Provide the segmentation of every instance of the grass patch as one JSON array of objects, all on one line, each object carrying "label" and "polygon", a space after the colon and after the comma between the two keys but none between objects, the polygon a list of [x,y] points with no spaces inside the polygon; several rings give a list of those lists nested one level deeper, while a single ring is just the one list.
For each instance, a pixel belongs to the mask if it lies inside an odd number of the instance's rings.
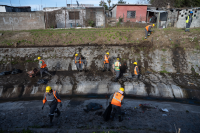
[{"label": "grass patch", "polygon": [[165,73],[169,74],[167,73],[170,73],[165,70],[159,72],[163,74]]}]

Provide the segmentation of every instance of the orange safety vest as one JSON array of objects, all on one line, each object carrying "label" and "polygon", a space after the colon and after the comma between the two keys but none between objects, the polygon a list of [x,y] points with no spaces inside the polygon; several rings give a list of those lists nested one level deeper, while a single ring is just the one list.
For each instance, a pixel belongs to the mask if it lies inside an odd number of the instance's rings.
[{"label": "orange safety vest", "polygon": [[81,62],[81,58],[78,60],[77,61],[75,56],[75,63],[79,62],[79,64],[83,63]]},{"label": "orange safety vest", "polygon": [[41,68],[43,68],[47,67],[46,62],[45,64],[44,60],[42,60],[42,64]]},{"label": "orange safety vest", "polygon": [[[53,94],[57,101],[57,102],[61,102],[61,100],[56,97],[56,90],[55,93],[53,89]],[[46,99],[46,94],[45,97],[43,100],[43,104],[45,104],[47,100]]]},{"label": "orange safety vest", "polygon": [[147,27],[146,25],[146,29],[148,32],[149,26],[153,26],[152,25],[148,25]]},{"label": "orange safety vest", "polygon": [[106,54],[104,57],[104,64],[107,63],[109,63],[109,55],[108,58]]},{"label": "orange safety vest", "polygon": [[121,107],[121,101],[122,101],[124,97],[121,93],[117,92],[116,91],[111,102],[111,104]]},{"label": "orange safety vest", "polygon": [[[138,68],[138,66],[136,66],[135,66],[134,70],[134,74],[137,75],[138,75],[137,70],[136,72],[136,67]],[[138,70],[139,73],[139,68]]]}]

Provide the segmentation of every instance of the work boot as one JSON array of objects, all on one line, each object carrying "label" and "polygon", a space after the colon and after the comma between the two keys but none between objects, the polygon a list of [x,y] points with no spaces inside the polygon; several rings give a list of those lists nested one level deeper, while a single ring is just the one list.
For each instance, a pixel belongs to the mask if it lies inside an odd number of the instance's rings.
[{"label": "work boot", "polygon": [[56,108],[58,109],[54,112],[57,113],[56,117],[59,117],[60,116],[60,112],[58,108]]},{"label": "work boot", "polygon": [[122,116],[118,116],[119,120],[119,122],[122,122],[123,121]]},{"label": "work boot", "polygon": [[50,124],[49,125],[50,127],[53,126],[53,122],[52,121],[54,116],[52,115],[48,116],[50,117]]}]

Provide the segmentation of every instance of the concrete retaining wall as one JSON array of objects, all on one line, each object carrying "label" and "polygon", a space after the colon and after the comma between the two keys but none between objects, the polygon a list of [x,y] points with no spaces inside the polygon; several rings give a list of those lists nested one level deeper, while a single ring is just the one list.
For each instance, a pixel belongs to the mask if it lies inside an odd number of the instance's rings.
[{"label": "concrete retaining wall", "polygon": [[3,13],[0,13],[0,30],[23,30],[40,29],[45,29],[44,17],[44,13],[42,12],[22,12],[7,12]]},{"label": "concrete retaining wall", "polygon": [[[200,100],[200,91],[197,89],[200,84],[200,77],[192,74],[192,70],[199,74],[199,68],[200,64],[199,60],[200,54],[193,49],[185,51],[180,48],[170,49],[164,52],[158,49],[151,51],[141,51],[137,53],[137,47],[115,46],[107,46],[106,48],[102,46],[74,46],[76,47],[42,48],[4,48],[0,49],[0,71],[10,70],[13,68],[18,68],[23,70],[23,74],[3,76],[0,77],[0,98],[5,99],[23,97],[42,97],[46,86],[49,85],[63,95],[106,95],[111,94],[118,90],[120,87],[124,87],[126,94],[132,97],[138,96],[141,97],[152,97],[176,99],[193,99]],[[47,64],[49,70],[54,76],[49,81],[47,85],[37,85],[36,83],[38,80],[39,76],[34,78],[29,78],[26,72],[37,66],[38,68],[38,61],[36,61],[38,56],[41,56]],[[123,75],[118,82],[113,82],[114,75],[110,72],[102,72],[101,70],[103,63],[103,56],[107,51],[110,52],[110,67],[118,56],[123,67],[127,67],[129,69],[121,69]],[[76,53],[86,58],[88,72],[77,72],[74,62],[74,55]],[[134,79],[130,79],[125,75],[133,72],[133,62],[137,60],[141,75],[140,80],[138,81]],[[187,84],[189,82],[195,84],[193,85]],[[164,74],[159,72],[164,71]]]}]

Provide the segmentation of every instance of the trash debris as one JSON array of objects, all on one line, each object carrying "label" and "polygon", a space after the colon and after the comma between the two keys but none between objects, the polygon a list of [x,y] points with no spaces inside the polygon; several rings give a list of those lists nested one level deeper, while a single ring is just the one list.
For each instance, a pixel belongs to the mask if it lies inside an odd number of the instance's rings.
[{"label": "trash debris", "polygon": [[162,116],[167,116],[167,114],[162,114]]},{"label": "trash debris", "polygon": [[144,114],[145,110],[153,109],[155,109],[157,108],[148,104],[141,104],[139,105],[143,112]]},{"label": "trash debris", "polygon": [[145,73],[150,74],[153,72],[146,71]]},{"label": "trash debris", "polygon": [[165,112],[169,112],[168,109],[161,109],[161,111]]},{"label": "trash debris", "polygon": [[38,84],[47,84],[48,82],[48,80],[44,79],[39,79],[37,83]]},{"label": "trash debris", "polygon": [[97,103],[88,103],[90,104],[86,105],[87,109],[82,109],[86,112],[93,111],[100,109],[102,109],[102,105],[101,105]]},{"label": "trash debris", "polygon": [[3,71],[5,72],[1,72],[0,75],[1,76],[7,75],[11,74],[12,71]]},{"label": "trash debris", "polygon": [[187,84],[191,84],[194,85],[194,83],[187,82],[189,83]]},{"label": "trash debris", "polygon": [[20,73],[22,73],[22,70],[18,69],[13,69],[11,73],[12,75]]},{"label": "trash debris", "polygon": [[36,69],[38,68],[34,68],[33,70],[27,72],[29,76],[30,78],[31,76],[31,78],[36,76],[39,71],[39,70]]}]

